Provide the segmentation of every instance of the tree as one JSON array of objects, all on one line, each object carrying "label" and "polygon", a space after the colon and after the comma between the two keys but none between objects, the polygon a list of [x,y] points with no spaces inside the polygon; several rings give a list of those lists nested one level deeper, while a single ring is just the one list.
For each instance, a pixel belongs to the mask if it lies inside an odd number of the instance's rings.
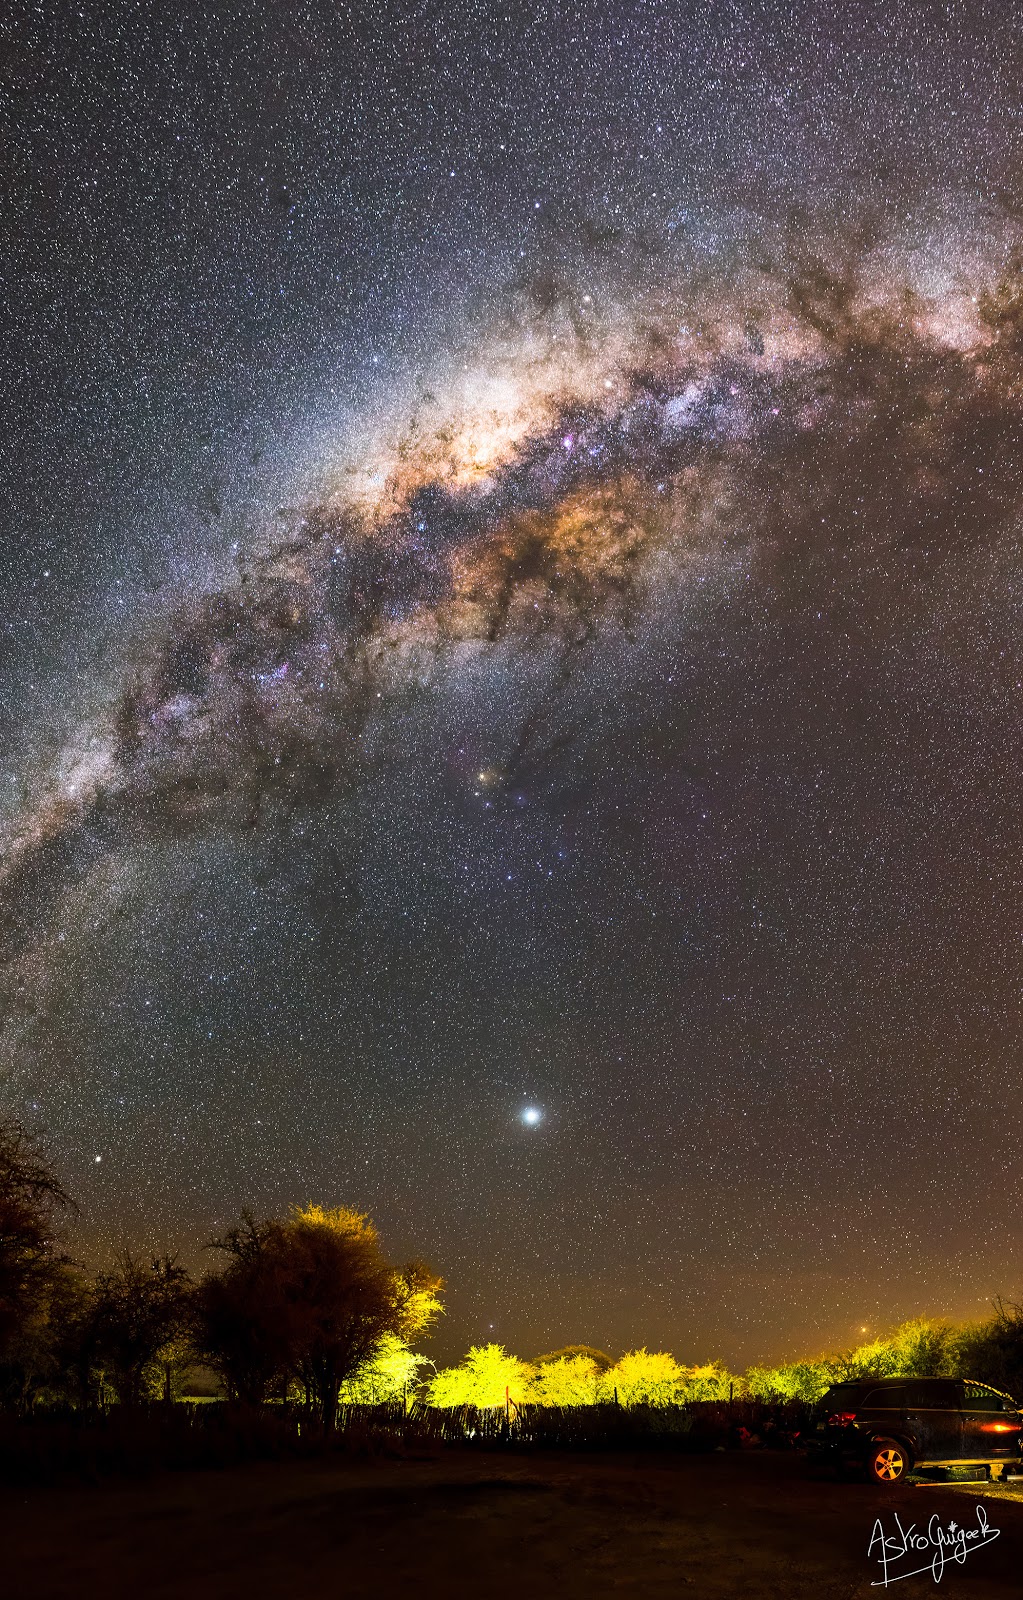
[{"label": "tree", "polygon": [[880,1335],[845,1353],[840,1357],[841,1377],[851,1380],[867,1377],[883,1377],[899,1375],[900,1366],[899,1353],[890,1337]]},{"label": "tree", "polygon": [[497,1343],[471,1348],[459,1366],[440,1371],[432,1381],[428,1392],[431,1405],[441,1407],[476,1406],[481,1408],[503,1406],[508,1395],[516,1404],[528,1399],[535,1369],[507,1352]]},{"label": "tree", "polygon": [[422,1262],[395,1269],[383,1255],[376,1230],[365,1215],[345,1208],[329,1210],[313,1205],[295,1209],[287,1220],[256,1224],[251,1217],[218,1244],[234,1257],[224,1274],[204,1282],[199,1295],[202,1349],[236,1396],[261,1401],[275,1380],[291,1374],[302,1383],[329,1431],[335,1424],[340,1389],[375,1359],[387,1335],[405,1342],[426,1330],[439,1311],[441,1282]]},{"label": "tree", "polygon": [[104,1397],[103,1366],[98,1350],[95,1311],[96,1297],[95,1286],[82,1272],[67,1268],[55,1288],[50,1304],[49,1388],[77,1406],[89,1408],[102,1404]]},{"label": "tree", "polygon": [[957,1368],[960,1375],[986,1383],[1019,1399],[1023,1399],[1023,1306],[997,1299],[993,1318],[984,1323],[968,1325],[960,1330],[957,1342]]},{"label": "tree", "polygon": [[224,1382],[229,1399],[257,1405],[265,1401],[274,1383],[287,1381],[294,1342],[294,1314],[281,1282],[280,1265],[284,1252],[279,1221],[258,1222],[246,1211],[240,1224],[209,1245],[230,1257],[222,1272],[207,1275],[196,1292],[194,1337],[197,1350]]},{"label": "tree", "polygon": [[597,1402],[600,1379],[602,1370],[588,1354],[572,1354],[566,1356],[544,1359],[537,1366],[529,1388],[529,1400],[545,1406],[571,1406],[592,1405]]},{"label": "tree", "polygon": [[601,1349],[584,1344],[573,1344],[535,1358],[533,1365],[539,1367],[558,1361],[581,1357],[592,1361],[599,1371],[606,1371],[615,1364],[613,1358]]},{"label": "tree", "polygon": [[387,1333],[406,1340],[425,1331],[439,1311],[441,1280],[419,1261],[395,1270],[383,1256],[376,1229],[365,1215],[346,1208],[329,1210],[311,1205],[294,1211],[282,1231],[282,1276],[290,1302],[296,1308],[291,1365],[314,1399],[326,1430],[334,1427],[341,1385],[371,1360]]},{"label": "tree", "polygon": [[170,1256],[156,1258],[145,1264],[126,1252],[118,1258],[114,1270],[97,1275],[86,1331],[92,1346],[92,1358],[109,1381],[121,1405],[135,1405],[152,1394],[163,1375],[161,1357],[176,1343],[189,1322],[190,1282],[187,1272]]},{"label": "tree", "polygon": [[427,1360],[410,1349],[406,1341],[391,1333],[384,1333],[370,1359],[341,1385],[340,1397],[343,1402],[351,1404],[379,1404],[403,1399],[418,1382],[421,1368],[431,1365]]},{"label": "tree", "polygon": [[895,1351],[898,1375],[921,1377],[947,1376],[953,1372],[956,1356],[956,1341],[953,1326],[944,1320],[920,1317],[897,1326],[891,1342]]},{"label": "tree", "polygon": [[601,1387],[602,1397],[609,1400],[617,1389],[618,1401],[623,1405],[647,1404],[663,1406],[680,1403],[685,1372],[668,1352],[649,1352],[644,1348],[624,1354],[617,1363],[602,1376]]},{"label": "tree", "polygon": [[45,1343],[49,1300],[57,1290],[68,1261],[57,1246],[57,1216],[76,1207],[53,1172],[37,1140],[16,1120],[0,1124],[0,1379],[9,1399],[23,1404],[31,1381],[30,1369],[39,1357],[41,1341]]},{"label": "tree", "polygon": [[738,1385],[739,1381],[721,1363],[712,1362],[683,1369],[683,1375],[680,1399],[686,1403],[728,1399],[730,1394]]},{"label": "tree", "polygon": [[809,1402],[817,1401],[843,1374],[839,1359],[822,1358],[791,1363],[772,1368],[750,1367],[743,1378],[743,1388],[752,1397],[765,1400],[778,1399],[797,1399]]}]

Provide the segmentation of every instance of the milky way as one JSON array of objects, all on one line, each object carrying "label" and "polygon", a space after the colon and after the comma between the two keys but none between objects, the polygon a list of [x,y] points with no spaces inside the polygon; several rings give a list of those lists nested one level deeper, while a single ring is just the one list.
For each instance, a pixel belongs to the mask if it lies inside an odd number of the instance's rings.
[{"label": "milky way", "polygon": [[[940,337],[940,308],[858,279],[855,258],[841,275],[818,261],[791,267],[770,310],[771,336],[733,305],[718,309],[718,325],[695,339],[686,324],[643,329],[649,364],[616,371],[595,395],[542,395],[543,427],[523,426],[485,470],[474,464],[474,439],[443,432],[427,448],[414,425],[399,445],[399,462],[370,507],[338,501],[306,507],[286,540],[242,564],[237,582],[173,611],[113,700],[84,764],[65,757],[60,786],[45,788],[29,818],[16,820],[4,873],[8,960],[45,924],[47,906],[94,857],[128,838],[209,827],[256,828],[265,810],[320,805],[358,783],[368,724],[431,663],[462,647],[556,648],[561,673],[586,669],[576,658],[601,629],[626,629],[637,608],[658,606],[655,557],[683,563],[714,517],[719,550],[743,548],[773,604],[793,608],[802,587],[819,601],[839,571],[843,587],[877,581],[877,562],[889,562],[888,584],[906,575],[924,583],[942,566],[974,561],[1015,528],[1021,477],[1018,377],[1020,294],[1014,273],[970,298],[976,321],[951,345]],[[529,708],[501,775],[512,782],[533,722]],[[743,347],[722,351],[720,316],[730,317]],[[458,446],[475,466],[458,482]]]}]

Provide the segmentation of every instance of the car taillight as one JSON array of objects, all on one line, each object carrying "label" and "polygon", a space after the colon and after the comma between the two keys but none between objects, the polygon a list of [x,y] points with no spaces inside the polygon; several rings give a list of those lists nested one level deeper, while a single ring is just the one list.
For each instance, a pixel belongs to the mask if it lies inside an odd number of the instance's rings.
[{"label": "car taillight", "polygon": [[852,1412],[833,1413],[827,1420],[828,1425],[845,1425],[853,1423],[856,1419],[856,1413]]}]

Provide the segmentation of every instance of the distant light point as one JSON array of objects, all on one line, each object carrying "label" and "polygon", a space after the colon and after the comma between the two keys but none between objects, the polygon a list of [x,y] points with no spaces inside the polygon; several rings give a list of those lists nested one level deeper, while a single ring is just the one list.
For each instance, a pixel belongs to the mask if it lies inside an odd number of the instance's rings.
[{"label": "distant light point", "polygon": [[538,1108],[532,1106],[528,1106],[521,1112],[521,1119],[523,1123],[530,1126],[534,1126],[538,1124],[542,1121],[542,1111]]}]

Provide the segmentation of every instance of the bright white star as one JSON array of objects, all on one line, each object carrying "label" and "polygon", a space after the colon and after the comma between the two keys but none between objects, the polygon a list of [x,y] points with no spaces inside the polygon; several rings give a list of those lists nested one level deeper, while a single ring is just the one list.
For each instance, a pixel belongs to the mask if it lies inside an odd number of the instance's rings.
[{"label": "bright white star", "polygon": [[542,1113],[540,1109],[532,1106],[528,1106],[521,1112],[521,1120],[526,1124],[530,1126],[536,1126],[542,1119]]}]

